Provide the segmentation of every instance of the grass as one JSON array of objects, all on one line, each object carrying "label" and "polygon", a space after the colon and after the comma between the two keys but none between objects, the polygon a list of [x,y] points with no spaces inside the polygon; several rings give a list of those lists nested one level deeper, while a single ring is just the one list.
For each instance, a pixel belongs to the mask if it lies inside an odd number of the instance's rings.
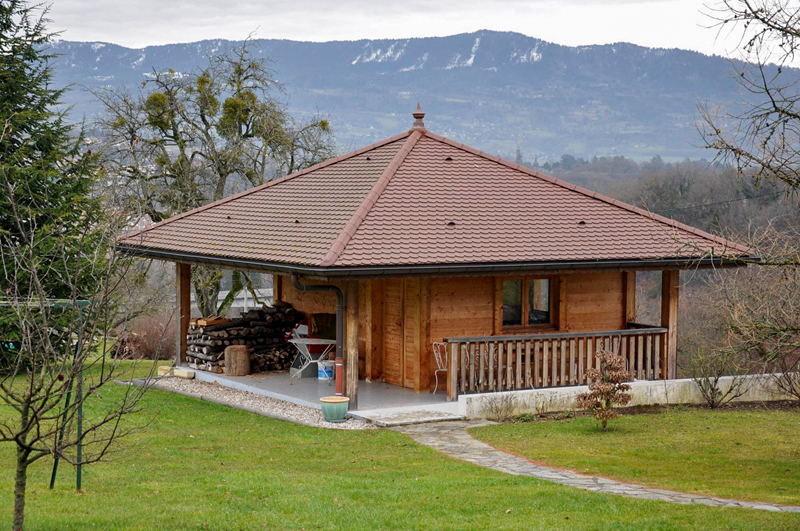
[{"label": "grass", "polygon": [[[159,391],[150,391],[145,399],[147,409],[131,421],[155,420],[147,430],[129,437],[115,460],[84,468],[84,493],[75,493],[73,469],[63,464],[55,491],[47,490],[51,462],[43,459],[32,468],[27,509],[27,530],[117,529],[159,529],[182,530],[216,529],[331,530],[575,529],[642,530],[685,529],[783,529],[800,527],[800,516],[749,510],[674,505],[596,494],[528,478],[507,475],[448,458],[398,433],[384,430],[361,432],[328,431],[295,425]],[[14,449],[8,444],[0,446],[0,525],[8,525],[11,519]],[[123,391],[115,385],[105,390],[110,396]],[[9,415],[8,409],[0,408],[0,417]]]},{"label": "grass", "polygon": [[610,432],[599,432],[597,420],[589,417],[578,417],[566,420],[497,425],[472,430],[472,435],[493,446],[527,457],[536,462],[577,471],[656,487],[744,500],[800,505],[800,449],[797,438],[800,428],[800,410],[788,411],[749,410],[673,410],[658,414],[622,415],[610,424]]}]

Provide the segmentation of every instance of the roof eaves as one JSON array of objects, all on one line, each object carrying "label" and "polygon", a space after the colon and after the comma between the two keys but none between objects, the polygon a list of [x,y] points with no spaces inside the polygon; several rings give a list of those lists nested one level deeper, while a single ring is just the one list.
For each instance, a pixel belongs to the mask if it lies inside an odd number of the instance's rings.
[{"label": "roof eaves", "polygon": [[145,233],[191,215],[195,214],[271,187],[318,170],[399,140],[408,135],[408,131],[359,149],[322,162],[313,166],[232,195],[169,218],[144,228],[121,235],[117,238],[118,243],[132,239]]},{"label": "roof eaves", "polygon": [[428,137],[487,159],[562,187],[610,204],[619,208],[630,211],[650,219],[687,232],[730,248],[742,253],[751,254],[756,253],[753,249],[671,219],[623,202],[568,182],[511,162],[501,158],[452,140],[448,138],[431,132],[427,132]]},{"label": "roof eaves", "polygon": [[759,261],[758,257],[746,256],[733,259],[718,256],[595,260],[527,262],[487,262],[448,264],[427,264],[385,265],[321,267],[317,265],[286,262],[272,262],[254,259],[235,258],[180,251],[173,251],[133,246],[126,244],[116,244],[118,251],[136,256],[156,258],[186,263],[193,263],[243,269],[260,269],[288,273],[293,272],[321,276],[374,278],[384,276],[422,276],[530,271],[541,271],[609,269],[626,270],[641,268],[687,268],[705,266],[743,267]]},{"label": "roof eaves", "polygon": [[366,197],[332,245],[330,249],[320,264],[323,268],[331,266],[336,262],[359,227],[388,185],[392,178],[423,133],[419,130],[412,130],[410,134],[399,151],[398,151],[379,177]]}]

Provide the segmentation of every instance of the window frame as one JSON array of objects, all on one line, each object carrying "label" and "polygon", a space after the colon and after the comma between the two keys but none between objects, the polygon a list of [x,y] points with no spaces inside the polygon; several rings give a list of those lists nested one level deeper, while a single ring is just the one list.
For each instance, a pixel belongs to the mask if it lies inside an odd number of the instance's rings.
[{"label": "window frame", "polygon": [[[547,332],[557,330],[555,303],[558,297],[554,297],[554,290],[558,284],[557,277],[536,275],[534,276],[524,276],[502,277],[501,284],[507,281],[522,280],[522,294],[521,325],[507,325],[503,324],[503,312],[505,304],[503,300],[500,301],[500,322],[502,332],[516,333],[535,332]],[[531,280],[548,280],[549,284],[548,305],[549,319],[549,323],[533,324],[527,324],[529,319],[530,312],[529,301],[529,288]]]}]

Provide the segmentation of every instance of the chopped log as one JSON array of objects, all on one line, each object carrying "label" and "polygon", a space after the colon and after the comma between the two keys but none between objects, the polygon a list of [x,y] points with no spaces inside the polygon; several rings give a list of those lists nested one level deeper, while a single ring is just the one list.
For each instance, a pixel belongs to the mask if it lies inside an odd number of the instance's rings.
[{"label": "chopped log", "polygon": [[203,318],[197,319],[196,324],[204,327],[206,326],[226,323],[230,320],[224,317],[216,316],[209,316]]},{"label": "chopped log", "polygon": [[294,322],[299,320],[300,314],[288,305],[279,305],[275,307],[256,308],[242,313],[240,318],[222,322],[211,321],[212,316],[195,320],[187,333],[187,361],[197,366],[198,370],[211,370],[218,373],[224,369],[226,373],[235,374],[234,370],[225,361],[225,348],[233,346],[247,352],[250,373],[289,369],[297,351],[287,343],[286,333],[294,328]]},{"label": "chopped log", "polygon": [[222,340],[215,340],[193,339],[188,339],[187,342],[188,345],[195,345],[213,347],[222,346]]},{"label": "chopped log", "polygon": [[187,351],[186,353],[187,357],[191,357],[201,359],[205,361],[218,361],[224,358],[224,351],[217,353],[209,354],[193,351]]},{"label": "chopped log", "polygon": [[230,346],[225,349],[225,366],[227,370],[226,373],[232,376],[244,376],[250,374],[250,362],[247,347],[241,346]]}]

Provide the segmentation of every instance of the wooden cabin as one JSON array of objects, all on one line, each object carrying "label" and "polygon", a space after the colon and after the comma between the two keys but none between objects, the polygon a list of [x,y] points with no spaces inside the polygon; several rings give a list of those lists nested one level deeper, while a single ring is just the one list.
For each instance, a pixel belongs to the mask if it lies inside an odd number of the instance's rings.
[{"label": "wooden cabin", "polygon": [[[178,334],[178,353],[184,353],[189,313],[189,274],[193,263],[273,273],[275,297],[306,313],[335,313],[340,296],[337,389],[356,402],[358,379],[384,382],[425,393],[433,390],[437,365],[432,344],[443,343],[447,357],[439,386],[452,399],[461,393],[586,384],[586,369],[596,364],[595,352],[600,348],[611,348],[627,358],[629,368],[639,380],[675,377],[679,271],[686,268],[735,267],[751,249],[482,152],[426,130],[419,107],[410,131],[120,237],[118,247],[125,252],[173,261],[177,264],[177,293],[181,319]],[[636,272],[646,270],[663,270],[662,313],[659,323],[637,323],[635,312]]]}]

